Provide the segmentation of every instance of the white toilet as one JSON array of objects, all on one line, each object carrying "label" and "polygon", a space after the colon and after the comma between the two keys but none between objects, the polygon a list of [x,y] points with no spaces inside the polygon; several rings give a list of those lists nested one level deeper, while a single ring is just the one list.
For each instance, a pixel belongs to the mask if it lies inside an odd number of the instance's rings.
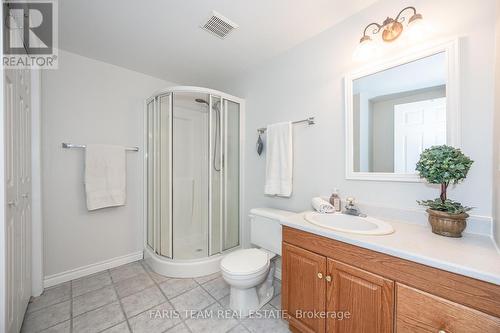
[{"label": "white toilet", "polygon": [[281,242],[282,238],[281,231],[280,219],[294,214],[290,212],[267,208],[255,208],[250,211],[250,236],[251,243],[259,248],[244,249],[238,250],[229,254],[221,260],[221,270],[223,278],[230,286],[230,308],[243,316],[248,316],[251,311],[257,310],[273,298],[274,290],[273,282],[275,271],[274,261],[271,260],[277,255],[281,255]]}]

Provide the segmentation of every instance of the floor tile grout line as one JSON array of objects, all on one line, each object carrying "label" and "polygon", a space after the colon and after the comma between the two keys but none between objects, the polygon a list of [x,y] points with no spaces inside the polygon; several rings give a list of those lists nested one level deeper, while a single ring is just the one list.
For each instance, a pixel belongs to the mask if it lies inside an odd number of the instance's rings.
[{"label": "floor tile grout line", "polygon": [[71,298],[68,300],[67,300],[53,304],[49,306],[44,307],[38,310],[30,312],[31,313],[25,313],[25,318],[24,316],[22,326],[27,321],[30,319],[26,320],[26,316],[46,309],[52,306],[59,305],[66,302],[69,302],[70,310],[70,318],[65,320],[59,321],[55,323],[54,323],[48,327],[45,328],[41,331],[54,327],[58,325],[66,322],[71,320]]},{"label": "floor tile grout line", "polygon": [[[117,299],[107,303],[94,309],[83,312],[77,316],[75,318],[108,305],[117,301],[124,316],[125,320],[104,329],[105,330],[117,326],[126,322],[128,328],[132,333],[132,330],[121,300],[116,288],[116,283],[133,278],[141,274],[145,274],[152,280],[153,284],[130,295],[124,296],[123,298],[135,295],[146,289],[156,286],[164,297],[165,301],[159,303],[131,317],[131,319],[161,304],[167,303],[175,310],[171,302],[171,300],[183,295],[199,287],[208,294],[211,299],[215,301],[200,310],[203,311],[216,304],[222,308],[226,309],[221,300],[228,296],[227,294],[218,299],[207,290],[205,285],[215,280],[221,276],[215,276],[211,279],[201,282],[196,280],[196,278],[189,278],[195,282],[196,286],[180,293],[170,299],[164,292],[160,286],[160,283],[155,280],[152,275],[149,267],[145,261],[141,260],[136,263],[138,263],[144,271],[122,280],[116,282],[112,279],[110,270],[103,271],[97,274],[103,274],[107,273],[110,277],[111,284],[105,285],[100,288],[86,292],[80,295],[76,296],[73,295],[73,283],[75,280],[68,281],[69,287],[70,316],[69,320],[65,320],[57,323],[47,328],[48,329],[66,322],[66,321],[70,321],[70,332],[73,332],[73,301],[74,299],[99,290],[111,286]],[[186,329],[191,332],[191,330],[186,322],[189,318],[179,317],[180,321],[175,325],[163,332],[167,332],[177,326],[182,325]],[[232,317],[238,321],[236,325],[228,330],[229,331],[240,325],[247,331],[251,331],[243,322],[247,317]],[[46,306],[32,312],[33,313],[37,312],[51,306],[60,304],[69,300],[67,300]],[[268,301],[269,306],[273,309],[280,311],[279,309],[269,302]],[[281,294],[281,292],[273,296],[271,300]],[[168,281],[169,277],[164,277],[167,279],[161,283]],[[85,277],[82,277],[77,280],[85,279]]]},{"label": "floor tile grout line", "polygon": [[[224,309],[224,306],[221,304],[216,300],[215,302],[208,305],[200,310],[198,311],[204,311],[215,304],[216,304],[220,306]],[[240,321],[237,319],[236,318],[237,324],[227,331],[225,332],[227,332],[236,327],[240,324]],[[189,327],[186,322],[188,320],[187,318],[183,320],[183,321],[190,332],[192,332],[189,328]],[[209,292],[204,289],[210,296],[215,299]],[[201,288],[201,285],[200,286]]]},{"label": "floor tile grout line", "polygon": [[[70,294],[68,299],[64,298],[60,299],[56,303],[52,303],[48,305],[42,306],[41,308],[28,312],[25,314],[29,314],[37,312],[48,308],[52,306],[60,304],[78,297],[83,296],[87,294],[104,288],[109,286],[113,283],[111,282],[96,289],[87,291],[87,292],[77,295],[73,295],[73,282],[77,280],[81,280],[86,278],[87,277],[82,277],[80,278],[64,282],[49,288],[44,289],[44,292],[51,289],[62,286],[62,285],[67,283],[70,284]],[[37,299],[38,297],[42,297],[43,294],[37,297],[33,297],[33,299]],[[99,272],[99,274],[103,274],[104,272],[108,272],[106,271],[108,270]],[[88,277],[96,275],[98,273],[94,273]],[[32,303],[32,301],[29,302]]]},{"label": "floor tile grout line", "polygon": [[[203,287],[203,284],[207,283],[214,280],[213,278],[212,280],[211,280],[199,285],[206,293],[215,300],[215,303],[213,303],[209,305],[200,311],[203,311],[209,307],[214,305],[215,304],[219,305],[224,311],[225,309],[224,305],[220,302],[218,301],[229,295],[226,295],[222,297],[218,300],[207,290]],[[236,327],[241,324],[242,324],[242,318],[238,317],[234,318],[235,317],[231,317],[237,321],[236,325],[232,327],[227,331],[225,332],[228,332]]]},{"label": "floor tile grout line", "polygon": [[59,301],[56,303],[51,304],[43,307],[39,309],[28,312],[26,312],[26,315],[29,315],[40,311],[45,310],[50,307],[57,305],[61,305],[60,304],[71,300],[71,298],[70,298]]},{"label": "floor tile grout line", "polygon": [[111,329],[120,325],[127,322],[125,321],[127,320],[123,321],[122,321],[112,326],[105,328],[102,330],[95,332],[97,333],[101,333],[106,331],[107,330]]},{"label": "floor tile grout line", "polygon": [[[66,298],[64,297],[59,300],[58,300],[54,303],[47,305],[41,307],[41,308],[28,312],[28,308],[25,314],[29,314],[37,312],[41,310],[47,309],[49,307],[63,303],[69,300]],[[36,297],[30,297],[33,299],[30,299],[29,304],[32,304],[34,300],[38,298],[43,296],[43,293],[47,290],[51,289],[58,286],[58,285],[45,289],[44,290],[40,296]],[[70,284],[70,280],[66,282],[60,284],[61,286],[64,284]],[[71,299],[71,294],[68,296],[70,297],[69,299]],[[71,289],[71,284],[70,287]]]},{"label": "floor tile grout line", "polygon": [[[198,279],[196,278],[192,278],[196,281],[195,282],[201,285],[207,283],[216,279],[222,276],[219,271],[215,273],[209,275],[209,276],[213,275],[218,274],[218,275],[212,278],[201,283],[195,279]],[[199,276],[198,278],[200,278]]]},{"label": "floor tile grout line", "polygon": [[[159,283],[153,278],[148,270],[145,266],[145,262],[142,260],[142,262],[140,263],[143,268],[148,276],[152,279],[153,282],[158,288],[167,301],[172,307],[173,309],[173,305],[170,303],[169,299],[162,289]],[[161,304],[163,304],[162,302]]]},{"label": "floor tile grout line", "polygon": [[[116,287],[114,283],[112,283],[113,289],[115,293],[118,300],[119,305],[121,309],[123,315],[127,324],[127,326],[129,330],[129,332],[132,332],[132,330],[126,314],[122,303],[117,291]],[[112,280],[111,272],[108,269],[108,273],[110,274]]]},{"label": "floor tile grout line", "polygon": [[116,281],[113,278],[112,271],[115,271],[122,267],[133,264],[138,264],[144,270],[145,270],[142,264],[139,262],[143,260],[144,259],[140,259],[140,260],[135,261],[119,266],[109,269],[107,271],[110,277],[113,284],[120,283],[123,281],[128,280],[137,276],[144,273],[145,272],[140,272],[138,273],[123,279]]},{"label": "floor tile grout line", "polygon": [[[215,304],[219,305],[221,308],[225,309],[224,305],[221,302],[222,299],[228,296],[227,294],[219,299],[215,298],[203,285],[216,279],[221,276],[217,276],[212,279],[205,281],[201,283],[194,278],[186,278],[192,280],[198,285],[195,287],[187,290],[169,299],[163,291],[158,282],[154,279],[150,273],[149,269],[146,265],[145,261],[141,261],[141,264],[148,275],[152,279],[154,283],[160,290],[160,291],[165,297],[167,301],[172,307],[175,310],[170,300],[178,297],[199,287],[207,293],[215,302],[208,305],[199,311],[203,311]],[[234,318],[238,322],[235,326],[228,330],[228,332],[233,329],[240,325],[248,332],[252,332],[250,330],[243,322],[247,317],[241,317]],[[180,323],[169,328],[163,333],[165,333],[182,323],[186,329],[190,332],[192,332],[186,322],[190,318],[183,318],[181,315],[180,319]],[[130,318],[135,317],[153,308],[158,305],[156,305]],[[281,311],[268,302],[269,306],[276,311]],[[273,296],[273,298],[282,293],[281,292]],[[169,277],[165,278],[173,279]],[[169,280],[163,281],[165,282]]]},{"label": "floor tile grout line", "polygon": [[[88,290],[80,294],[76,295],[73,294],[73,297],[79,297],[89,293],[103,288],[112,284],[113,284],[113,282],[110,275],[107,271],[102,271],[98,274],[100,275],[104,275],[106,272],[109,277],[109,283],[105,284],[100,286],[95,289]],[[84,278],[78,278],[80,279],[72,280],[70,281],[74,282],[82,279]]]},{"label": "floor tile grout line", "polygon": [[[106,303],[91,309],[83,312],[73,317],[77,318],[92,311],[100,309],[111,304],[116,302],[118,299],[118,295],[117,298]],[[97,291],[106,288],[110,287],[114,287],[112,285],[108,285],[94,291]],[[82,295],[75,297],[77,298],[81,296]],[[116,296],[116,292],[115,290],[115,294]]]},{"label": "floor tile grout line", "polygon": [[[34,331],[40,333],[44,331],[48,330],[52,328],[54,328],[54,327],[67,322],[70,322],[70,319],[68,319],[57,323],[45,328],[40,331]],[[21,331],[22,333],[22,330]]]},{"label": "floor tile grout line", "polygon": [[[214,280],[211,280],[199,285],[203,290],[204,290],[214,299],[217,304],[221,306],[221,308],[225,309],[225,307],[220,301],[227,296],[231,294],[229,294],[224,296],[219,299],[216,299],[208,290],[203,287],[203,284],[207,283]],[[235,317],[239,324],[240,323],[242,322],[243,318],[238,316],[239,317]],[[230,307],[229,310],[231,310]]]},{"label": "floor tile grout line", "polygon": [[70,280],[70,333],[73,333],[73,280]]},{"label": "floor tile grout line", "polygon": [[[145,265],[147,265],[145,261],[141,259],[141,265],[148,275],[149,276],[165,298],[167,300],[164,303],[168,303],[173,310],[177,311],[173,305],[170,301],[170,300],[164,292],[161,287],[159,283],[153,278],[148,269],[149,268],[150,270],[150,267],[146,267]],[[192,332],[188,326],[185,322],[184,318],[180,315],[180,323],[183,323],[186,328],[187,328],[189,332]],[[193,288],[180,294],[174,297],[172,297],[172,299],[181,295],[193,289],[195,288]],[[165,332],[178,325],[180,324],[178,324],[171,327],[164,331]],[[137,315],[136,316],[145,312],[145,310]],[[170,279],[172,278],[167,277]],[[169,280],[164,281],[165,282]]]},{"label": "floor tile grout line", "polygon": [[184,325],[182,326],[184,327],[189,331],[187,332],[192,332],[187,325],[188,324],[185,324],[182,320],[181,322],[171,327],[166,330],[161,332],[162,333],[168,333],[168,331],[169,331],[176,327],[180,325]]}]

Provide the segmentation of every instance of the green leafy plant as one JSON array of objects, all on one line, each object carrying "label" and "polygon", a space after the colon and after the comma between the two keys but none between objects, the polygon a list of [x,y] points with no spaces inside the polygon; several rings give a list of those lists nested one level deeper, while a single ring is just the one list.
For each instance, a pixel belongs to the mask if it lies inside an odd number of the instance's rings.
[{"label": "green leafy plant", "polygon": [[432,184],[440,184],[441,188],[441,193],[439,199],[418,201],[420,205],[426,206],[433,210],[441,211],[453,214],[465,213],[473,208],[467,207],[458,202],[453,201],[447,198],[447,189],[450,184],[456,184],[465,179],[473,161],[458,149],[447,145],[434,146],[423,151],[416,165],[416,169],[419,173],[420,177],[425,179]]}]

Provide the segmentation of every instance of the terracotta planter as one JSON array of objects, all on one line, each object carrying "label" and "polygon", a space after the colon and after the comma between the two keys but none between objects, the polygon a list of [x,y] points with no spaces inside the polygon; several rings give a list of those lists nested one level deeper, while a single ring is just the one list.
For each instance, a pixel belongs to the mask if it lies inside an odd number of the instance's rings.
[{"label": "terracotta planter", "polygon": [[431,225],[433,233],[444,236],[457,238],[462,237],[462,233],[466,226],[466,219],[470,216],[466,213],[456,214],[450,214],[446,212],[438,211],[430,209],[426,209],[427,213],[429,214],[428,219]]}]

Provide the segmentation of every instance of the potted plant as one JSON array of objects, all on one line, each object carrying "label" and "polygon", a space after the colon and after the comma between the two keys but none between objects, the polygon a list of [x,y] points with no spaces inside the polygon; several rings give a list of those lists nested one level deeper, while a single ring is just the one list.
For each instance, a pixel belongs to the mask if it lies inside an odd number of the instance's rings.
[{"label": "potted plant", "polygon": [[440,184],[441,192],[440,197],[433,200],[428,200],[418,201],[419,204],[428,207],[427,212],[429,215],[428,219],[432,227],[432,232],[441,235],[451,237],[460,237],[466,226],[466,219],[470,216],[466,213],[473,208],[467,207],[458,202],[448,199],[447,194],[447,189],[450,184],[456,184],[465,179],[470,168],[473,162],[470,158],[463,154],[460,149],[445,145],[434,146],[423,151],[415,168],[419,172],[420,178],[425,178],[430,184]]}]

